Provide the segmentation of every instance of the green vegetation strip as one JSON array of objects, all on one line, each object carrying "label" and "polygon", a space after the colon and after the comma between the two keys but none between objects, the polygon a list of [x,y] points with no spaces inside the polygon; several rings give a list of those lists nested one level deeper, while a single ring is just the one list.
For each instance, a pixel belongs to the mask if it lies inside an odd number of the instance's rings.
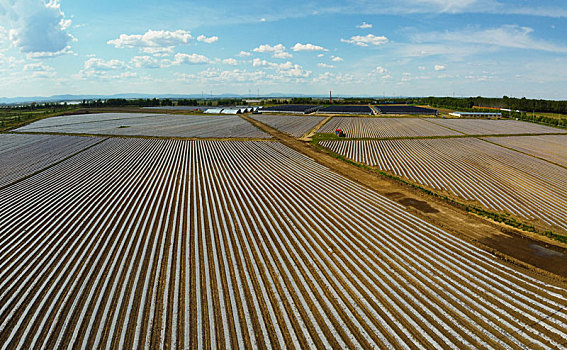
[{"label": "green vegetation strip", "polygon": [[[543,231],[537,230],[535,226],[519,221],[508,214],[499,213],[487,210],[479,206],[463,203],[443,194],[438,193],[420,185],[376,168],[361,164],[333,152],[318,144],[323,140],[314,139],[310,142],[318,149],[337,159],[341,160],[357,167],[370,171],[412,187],[434,197],[444,200],[449,203],[470,213],[476,214],[521,230],[538,234],[555,240],[563,243],[567,243],[567,236],[556,233],[550,230]],[[324,140],[332,140],[343,139],[337,137],[333,134],[331,138],[324,138]]]},{"label": "green vegetation strip", "polygon": [[61,115],[62,114],[76,111],[79,108],[71,108],[67,107],[48,109],[34,109],[30,107],[30,109],[14,109],[0,108],[0,132],[3,132],[15,129],[36,121],[47,118]]}]

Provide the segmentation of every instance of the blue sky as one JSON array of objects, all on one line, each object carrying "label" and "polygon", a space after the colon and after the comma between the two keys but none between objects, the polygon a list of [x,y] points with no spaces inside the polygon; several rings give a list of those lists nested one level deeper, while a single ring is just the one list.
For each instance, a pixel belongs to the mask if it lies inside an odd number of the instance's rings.
[{"label": "blue sky", "polygon": [[567,100],[567,5],[564,1],[456,0],[419,0],[285,1],[167,1],[0,0],[0,97],[45,96],[57,94],[168,93],[184,94],[201,93],[247,93],[327,94],[330,89],[335,95],[442,96],[521,96]]}]

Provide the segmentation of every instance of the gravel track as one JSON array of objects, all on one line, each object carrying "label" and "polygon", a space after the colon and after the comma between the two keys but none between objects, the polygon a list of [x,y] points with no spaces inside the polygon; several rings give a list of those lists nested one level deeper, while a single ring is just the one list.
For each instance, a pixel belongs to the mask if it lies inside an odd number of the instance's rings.
[{"label": "gravel track", "polygon": [[310,131],[325,119],[325,117],[307,116],[297,116],[275,115],[250,115],[251,118],[284,132],[292,136],[300,137]]}]

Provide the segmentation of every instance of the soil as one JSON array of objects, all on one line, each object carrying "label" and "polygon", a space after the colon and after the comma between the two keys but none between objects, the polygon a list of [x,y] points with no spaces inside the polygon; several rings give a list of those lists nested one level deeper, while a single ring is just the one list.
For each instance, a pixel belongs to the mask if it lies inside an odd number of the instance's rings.
[{"label": "soil", "polygon": [[[242,118],[270,134],[283,144],[311,158],[318,163],[327,167],[337,173],[361,184],[405,206],[410,213],[495,255],[506,261],[541,275],[545,275],[555,280],[567,282],[567,245],[551,240],[546,237],[519,230],[467,212],[441,199],[432,197],[414,188],[365,169],[360,168],[336,158],[314,147],[310,143],[298,140],[264,124],[243,115]],[[534,244],[562,254],[542,254],[540,249],[534,249]]]}]

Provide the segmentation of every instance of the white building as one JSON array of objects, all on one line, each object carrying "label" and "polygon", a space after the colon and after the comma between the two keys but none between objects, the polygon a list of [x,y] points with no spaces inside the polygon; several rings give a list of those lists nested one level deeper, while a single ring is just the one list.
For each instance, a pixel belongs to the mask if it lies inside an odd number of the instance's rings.
[{"label": "white building", "polygon": [[449,115],[462,118],[501,118],[502,114],[498,112],[452,112],[454,113],[449,113]]}]

